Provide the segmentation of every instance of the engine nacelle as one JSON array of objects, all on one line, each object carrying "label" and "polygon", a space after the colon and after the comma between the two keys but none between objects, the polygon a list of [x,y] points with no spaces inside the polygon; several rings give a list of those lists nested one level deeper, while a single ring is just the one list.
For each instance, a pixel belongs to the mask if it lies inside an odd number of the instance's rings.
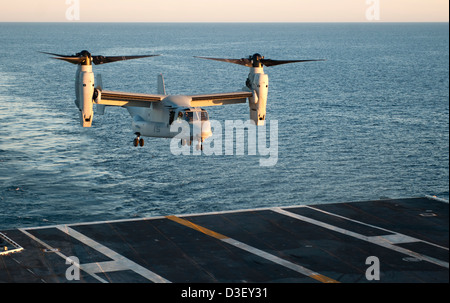
[{"label": "engine nacelle", "polygon": [[80,119],[80,122],[83,127],[91,127],[93,119],[94,114],[93,109],[93,100],[95,80],[94,79],[94,75],[92,72],[92,66],[81,65],[77,71],[76,86],[76,96],[77,100],[75,102],[80,111],[79,115]]},{"label": "engine nacelle", "polygon": [[253,97],[249,98],[250,115],[250,119],[255,122],[256,125],[264,125],[265,118],[266,114],[266,109],[268,93],[268,83],[269,85],[268,75],[261,73],[257,73],[249,75],[249,79],[251,84],[251,88],[254,92]]}]

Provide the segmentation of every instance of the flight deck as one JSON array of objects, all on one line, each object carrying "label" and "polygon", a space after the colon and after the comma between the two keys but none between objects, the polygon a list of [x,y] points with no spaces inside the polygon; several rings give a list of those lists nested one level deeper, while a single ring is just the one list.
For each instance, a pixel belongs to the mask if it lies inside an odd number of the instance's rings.
[{"label": "flight deck", "polygon": [[125,220],[58,225],[0,231],[0,282],[17,283],[238,283],[449,283],[449,203],[430,197],[305,205],[183,215],[175,215]]}]

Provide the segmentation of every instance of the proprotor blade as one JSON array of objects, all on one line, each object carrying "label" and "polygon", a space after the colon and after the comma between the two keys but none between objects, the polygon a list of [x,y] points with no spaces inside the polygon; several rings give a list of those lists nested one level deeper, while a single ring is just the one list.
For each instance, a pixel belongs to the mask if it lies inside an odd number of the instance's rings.
[{"label": "proprotor blade", "polygon": [[52,58],[55,59],[61,60],[74,64],[79,64],[83,62],[84,58],[81,57],[77,55],[72,55],[70,56],[58,54],[45,52],[39,52],[41,53],[55,56],[57,56]]},{"label": "proprotor blade", "polygon": [[62,55],[53,53],[38,51],[41,53],[55,56],[60,57],[69,57],[74,58],[79,56],[73,55],[72,56]]},{"label": "proprotor blade", "polygon": [[193,57],[198,58],[212,60],[218,61],[231,63],[245,66],[250,67],[252,66],[252,63],[250,59],[243,58],[241,59],[231,59],[217,58],[203,57],[195,56]]},{"label": "proprotor blade", "polygon": [[148,57],[161,56],[159,55],[140,55],[136,56],[92,56],[93,62],[93,63],[97,65],[101,64],[105,64],[107,63],[120,61],[134,59],[144,58]]},{"label": "proprotor blade", "polygon": [[92,56],[88,51],[84,50],[74,55],[62,55],[53,53],[43,52],[39,52],[46,54],[55,56],[54,59],[62,60],[74,64],[91,65],[92,63],[97,64],[103,64],[107,63],[120,61],[134,59],[149,57],[160,56],[158,55],[147,55],[125,56]]},{"label": "proprotor blade", "polygon": [[85,62],[85,58],[75,57],[53,57],[53,59],[63,60],[64,61],[74,64],[81,64],[84,60]]},{"label": "proprotor blade", "polygon": [[261,59],[261,63],[268,67],[273,66],[284,64],[293,63],[305,62],[318,61],[327,61],[324,59],[317,59],[299,60],[279,60],[265,59]]},{"label": "proprotor blade", "polygon": [[195,56],[195,58],[198,58],[212,60],[225,62],[237,64],[249,67],[260,67],[263,65],[268,66],[274,66],[283,64],[294,63],[304,62],[317,61],[326,61],[323,59],[319,59],[297,60],[279,60],[265,59],[261,55],[256,53],[248,58],[236,59],[213,58],[207,57],[201,57]]}]

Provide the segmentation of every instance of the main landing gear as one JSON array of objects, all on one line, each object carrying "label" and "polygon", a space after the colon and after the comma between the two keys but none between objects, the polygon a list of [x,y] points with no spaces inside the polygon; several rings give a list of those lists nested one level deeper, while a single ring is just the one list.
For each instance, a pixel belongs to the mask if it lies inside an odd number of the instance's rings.
[{"label": "main landing gear", "polygon": [[135,147],[139,146],[143,147],[144,145],[144,139],[140,138],[140,133],[134,133],[136,134],[136,138],[133,140],[133,144]]}]

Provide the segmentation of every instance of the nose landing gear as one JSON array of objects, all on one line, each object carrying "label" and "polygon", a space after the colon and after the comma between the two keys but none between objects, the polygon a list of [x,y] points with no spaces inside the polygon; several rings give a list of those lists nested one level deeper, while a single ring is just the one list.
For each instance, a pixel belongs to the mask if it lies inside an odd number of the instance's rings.
[{"label": "nose landing gear", "polygon": [[143,147],[144,145],[144,139],[140,138],[140,133],[134,133],[136,134],[136,138],[133,140],[133,144],[135,147],[139,146]]},{"label": "nose landing gear", "polygon": [[[193,143],[193,139],[192,136],[190,140],[185,139],[181,139],[181,145],[184,146],[187,144],[189,146],[191,146]],[[195,148],[197,149],[195,150],[202,150],[203,152],[203,143],[204,139],[202,138],[198,140],[198,143]]]},{"label": "nose landing gear", "polygon": [[203,144],[204,138],[202,138],[198,140],[198,145],[197,143],[196,149],[199,150],[203,151]]}]

